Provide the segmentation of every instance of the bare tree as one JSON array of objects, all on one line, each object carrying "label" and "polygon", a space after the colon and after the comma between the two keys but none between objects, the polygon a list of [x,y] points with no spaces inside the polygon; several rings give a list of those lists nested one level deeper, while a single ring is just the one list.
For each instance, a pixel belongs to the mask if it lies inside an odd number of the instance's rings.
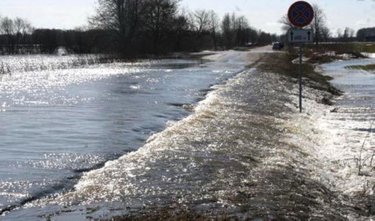
[{"label": "bare tree", "polygon": [[6,17],[4,18],[3,18],[0,25],[1,27],[2,33],[6,35],[10,35],[14,34],[15,28],[13,20],[7,17]]},{"label": "bare tree", "polygon": [[331,33],[328,27],[323,27],[320,32],[321,34],[322,40],[326,42],[330,40],[331,34]]},{"label": "bare tree", "polygon": [[187,38],[186,33],[186,32],[190,31],[191,26],[190,25],[189,21],[189,17],[185,11],[183,10],[179,12],[179,13],[174,20],[173,29],[174,32],[176,37],[175,36],[175,41],[174,50],[176,51],[180,51],[184,42],[185,38]]},{"label": "bare tree", "polygon": [[26,20],[18,17],[14,20],[14,33],[16,38],[15,40],[17,44],[20,44],[21,39],[26,35],[31,33],[33,28],[32,27],[30,23]]},{"label": "bare tree", "polygon": [[17,33],[19,33],[23,35],[28,34],[30,34],[32,32],[33,28],[30,22],[25,19],[17,17],[14,21],[15,31]]},{"label": "bare tree", "polygon": [[[177,15],[177,6],[178,0],[98,0],[99,6],[97,9],[96,15],[90,19],[90,23],[93,27],[108,30],[114,32],[116,35],[115,41],[119,44],[121,52],[125,55],[129,55],[139,51],[148,49],[150,44],[154,53],[158,53],[161,48],[160,43],[167,32],[173,28],[173,22]],[[142,44],[137,44],[142,41],[145,42]],[[147,41],[143,40],[148,37]]]},{"label": "bare tree", "polygon": [[323,38],[329,36],[329,30],[326,24],[326,16],[323,10],[319,5],[315,4],[313,5],[314,13],[314,18],[313,22],[310,27],[312,28],[315,36],[314,37],[314,41],[316,45],[318,45],[318,43],[325,39]]},{"label": "bare tree", "polygon": [[224,18],[223,18],[221,27],[223,36],[224,43],[224,47],[225,45],[226,49],[228,49],[232,47],[233,47],[234,43],[232,42],[234,41],[233,36],[233,22],[231,17],[230,14],[225,14]]},{"label": "bare tree", "polygon": [[18,17],[14,20],[14,25],[15,31],[17,34],[21,34],[21,32],[24,26],[24,20]]},{"label": "bare tree", "polygon": [[197,10],[191,14],[191,20],[192,26],[195,31],[199,37],[205,32],[208,32],[210,29],[210,15],[209,11],[205,10]]},{"label": "bare tree", "polygon": [[285,31],[286,34],[292,27],[293,29],[293,26],[289,20],[288,16],[284,15],[284,17],[283,15],[279,21],[280,24],[281,22],[282,26],[282,30]]},{"label": "bare tree", "polygon": [[243,16],[237,16],[233,13],[232,15],[228,14],[225,15],[222,22],[222,31],[224,42],[224,44],[226,48],[230,48],[234,46],[243,46],[248,43],[253,42],[259,41],[259,36],[256,30],[252,29],[249,25],[248,20]]},{"label": "bare tree", "polygon": [[234,23],[235,37],[235,42],[237,46],[242,46],[249,41],[249,37],[247,31],[249,29],[249,25],[247,19],[243,16],[238,17],[232,18]]},{"label": "bare tree", "polygon": [[145,4],[144,17],[143,24],[146,30],[150,32],[152,36],[153,48],[153,53],[159,53],[161,49],[159,47],[161,41],[173,24],[175,18],[177,14],[177,1],[173,0],[150,0]]},{"label": "bare tree", "polygon": [[343,41],[350,41],[353,37],[354,39],[355,33],[356,32],[352,29],[348,27],[347,26],[344,30],[344,32],[342,38]]},{"label": "bare tree", "polygon": [[15,33],[15,28],[13,20],[7,17],[3,18],[0,24],[1,30],[3,35],[4,34],[6,36],[8,47],[8,52],[13,53],[14,51],[15,46],[15,42],[13,37]]},{"label": "bare tree", "polygon": [[284,35],[281,35],[280,39],[281,41],[285,41],[286,44],[290,44],[288,43],[290,42],[286,41],[288,33],[289,30],[294,27],[289,20],[288,16],[286,15],[285,15],[280,18],[279,23],[281,23],[282,27],[281,26],[282,31],[283,29]]},{"label": "bare tree", "polygon": [[217,35],[219,27],[219,18],[215,11],[211,10],[209,12],[210,25],[210,29],[209,27],[211,34],[214,45],[214,49],[217,50]]},{"label": "bare tree", "polygon": [[337,30],[337,38],[340,39],[343,37],[343,34],[341,29],[339,27]]},{"label": "bare tree", "polygon": [[140,21],[143,8],[144,9],[143,5],[145,2],[145,0],[98,0],[99,7],[97,8],[96,15],[89,20],[91,27],[109,30],[117,33],[116,41],[120,45],[122,53],[127,53],[129,48],[140,28]]},{"label": "bare tree", "polygon": [[205,34],[210,34],[214,47],[215,51],[217,48],[217,34],[219,27],[219,19],[217,14],[212,10],[196,10],[195,12],[191,13],[190,17],[191,23],[191,25],[193,29],[196,33],[199,39]]}]

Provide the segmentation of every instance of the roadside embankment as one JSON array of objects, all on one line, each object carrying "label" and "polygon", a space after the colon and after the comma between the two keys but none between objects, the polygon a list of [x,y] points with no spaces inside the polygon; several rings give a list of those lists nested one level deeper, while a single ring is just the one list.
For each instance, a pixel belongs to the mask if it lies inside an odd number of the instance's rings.
[{"label": "roadside embankment", "polygon": [[[334,176],[334,168],[338,168],[342,172],[340,165],[335,164],[334,158],[327,156],[330,146],[323,147],[332,140],[329,123],[321,116],[329,116],[333,108],[329,105],[340,92],[328,83],[329,78],[319,75],[311,65],[305,64],[304,114],[298,112],[298,92],[295,66],[291,62],[290,55],[282,53],[273,53],[259,49],[258,52],[243,53],[231,52],[212,55],[207,59],[221,61],[223,65],[236,65],[247,59],[251,61],[253,68],[246,69],[221,85],[215,86],[205,99],[196,106],[192,115],[180,121],[171,123],[167,129],[149,138],[146,144],[137,151],[126,155],[117,160],[109,162],[101,169],[85,173],[73,190],[66,193],[36,202],[32,206],[40,206],[42,213],[45,206],[58,205],[62,209],[42,216],[51,218],[55,216],[72,217],[76,220],[97,218],[101,220],[257,220],[365,220],[369,218],[369,209],[366,203],[356,204],[350,199],[351,195],[342,191],[345,183],[345,176]],[[340,146],[335,146],[335,151],[339,151]],[[336,188],[338,182],[341,188]]]},{"label": "roadside embankment", "polygon": [[[222,219],[306,220],[310,218],[322,220],[344,220],[345,209],[335,194],[317,179],[318,175],[314,169],[319,163],[313,149],[304,143],[313,143],[298,124],[301,119],[298,115],[294,97],[297,91],[293,83],[285,77],[270,73],[249,70],[240,74],[208,95],[207,99],[200,103],[193,115],[173,125],[163,132],[152,137],[146,145],[138,151],[109,164],[101,170],[91,172],[84,176],[74,192],[66,194],[59,199],[68,202],[85,202],[90,204],[108,198],[112,201],[121,200],[128,208],[141,204],[145,208],[135,211],[130,209],[128,214],[120,217],[116,220],[137,220]],[[314,89],[308,92],[313,106],[320,93]],[[137,204],[131,203],[138,200],[142,202]]]},{"label": "roadside embankment", "polygon": [[[303,68],[303,76],[305,87],[305,115],[293,116],[302,120],[290,121],[303,132],[300,136],[304,136],[313,143],[306,143],[301,140],[296,139],[295,134],[290,141],[300,146],[304,146],[315,153],[318,163],[314,170],[317,179],[336,194],[343,204],[348,206],[346,218],[350,220],[369,220],[374,217],[375,202],[374,197],[375,180],[374,167],[374,139],[373,134],[375,111],[374,101],[375,87],[375,77],[369,72],[357,70],[349,67],[362,67],[367,65],[354,65],[359,64],[375,63],[374,59],[357,59],[352,60],[341,60],[328,64],[316,66],[311,63],[304,63]],[[297,65],[287,62],[298,55],[285,54],[276,56],[270,55],[260,67],[262,69],[276,72],[291,78],[297,78],[293,73],[298,73]],[[324,100],[308,99],[313,93],[312,89],[318,89]],[[324,105],[319,108],[315,102],[331,105],[331,107]],[[273,65],[268,66],[269,60]]]}]

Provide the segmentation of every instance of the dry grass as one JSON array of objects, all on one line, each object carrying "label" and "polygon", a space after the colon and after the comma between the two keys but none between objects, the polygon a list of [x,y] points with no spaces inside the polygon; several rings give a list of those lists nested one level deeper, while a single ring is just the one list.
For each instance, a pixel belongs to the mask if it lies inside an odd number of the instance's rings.
[{"label": "dry grass", "polygon": [[[294,64],[291,62],[299,56],[293,51],[288,52],[290,53],[267,54],[261,61],[261,63],[258,67],[261,71],[281,74],[289,77],[297,79],[299,76],[299,64]],[[333,95],[341,95],[342,92],[332,86],[329,82],[333,78],[326,76],[324,76],[318,72],[316,70],[315,66],[311,63],[302,64],[302,77],[309,80],[305,83],[309,86],[313,88],[321,90],[326,91]]]},{"label": "dry grass", "polygon": [[369,65],[359,65],[349,66],[346,68],[351,69],[363,70],[368,71],[375,71],[375,64],[371,64]]},{"label": "dry grass", "polygon": [[312,45],[306,45],[306,56],[310,58],[310,62],[315,64],[319,64],[331,62],[338,59],[344,59],[343,54],[349,55],[350,58],[367,58],[363,53],[375,53],[375,43],[339,43],[327,44],[321,43],[323,44],[316,45],[310,44]]},{"label": "dry grass", "polygon": [[363,52],[370,53],[375,53],[375,43],[360,43],[356,42],[358,43],[340,43],[326,44],[322,43],[318,45],[313,45],[313,44],[305,46],[307,47],[307,48],[312,50],[315,52],[326,53],[324,52],[334,51],[338,54],[358,54]]}]

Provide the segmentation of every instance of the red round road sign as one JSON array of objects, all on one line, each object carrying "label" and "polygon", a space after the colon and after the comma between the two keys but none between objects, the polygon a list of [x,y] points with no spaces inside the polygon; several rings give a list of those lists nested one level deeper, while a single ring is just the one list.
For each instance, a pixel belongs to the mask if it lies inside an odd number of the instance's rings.
[{"label": "red round road sign", "polygon": [[314,11],[311,5],[308,3],[304,1],[298,1],[296,2],[290,6],[288,13],[288,18],[292,25],[296,26],[297,27],[302,28],[310,24],[314,18]]}]

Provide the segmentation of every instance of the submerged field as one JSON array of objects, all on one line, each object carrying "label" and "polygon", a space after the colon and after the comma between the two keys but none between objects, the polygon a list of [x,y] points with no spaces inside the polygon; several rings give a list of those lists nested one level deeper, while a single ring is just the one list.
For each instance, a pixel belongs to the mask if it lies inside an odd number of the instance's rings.
[{"label": "submerged field", "polygon": [[[325,77],[317,73],[309,66],[305,66],[304,113],[299,115],[297,105],[297,87],[295,69],[284,53],[272,54],[267,47],[250,52],[222,52],[208,57],[212,62],[187,64],[179,61],[177,67],[160,61],[156,66],[114,64],[81,70],[80,76],[102,76],[88,81],[72,81],[78,86],[69,92],[73,95],[83,89],[81,96],[91,95],[94,86],[93,100],[85,101],[84,106],[94,114],[83,113],[87,120],[101,123],[91,129],[97,133],[92,137],[78,136],[84,144],[95,137],[107,141],[88,144],[89,152],[113,151],[124,146],[132,148],[112,158],[100,158],[104,166],[99,169],[87,171],[83,168],[75,177],[68,175],[62,181],[70,180],[71,184],[64,189],[32,199],[16,210],[5,213],[4,220],[47,220],[51,219],[86,220],[94,219],[105,220],[201,220],[215,219],[288,220],[367,220],[374,216],[373,202],[374,174],[372,158],[374,142],[371,124],[374,120],[374,93],[374,75],[363,73],[355,85],[350,83],[351,70],[345,70],[345,62],[321,67],[322,71],[331,77]],[[82,108],[81,102],[70,103],[62,109],[57,101],[50,108],[58,107],[58,114],[64,116],[67,110],[73,117],[75,108]],[[8,103],[3,107],[5,116],[16,110],[47,108],[43,106],[20,107],[18,103]],[[70,165],[79,165],[77,160],[66,155],[56,155],[69,157],[60,164],[62,171]],[[106,104],[107,96],[97,104],[95,100],[98,94],[115,96],[112,102]],[[58,75],[57,79],[72,79],[76,70]],[[338,98],[341,93],[326,81],[333,78],[342,80],[332,82],[345,94]],[[141,116],[141,125],[136,127],[138,121],[129,121],[128,116]],[[128,144],[133,136],[148,140]],[[44,165],[53,165],[57,158],[47,158]],[[142,126],[146,124],[154,125],[161,115],[163,119],[153,128]],[[100,75],[114,71],[116,78]],[[93,159],[79,152],[80,159]],[[13,144],[10,139],[7,145],[2,147],[4,151]],[[136,68],[124,75],[125,67]],[[254,63],[251,69],[241,70],[250,63]],[[130,135],[126,132],[131,125],[135,125]],[[55,76],[55,72],[36,76]],[[73,149],[58,149],[63,153]],[[335,106],[326,105],[336,100]],[[105,113],[112,117],[103,119]],[[12,135],[8,133],[5,137],[9,139]],[[111,89],[113,85],[117,85],[116,90]],[[65,84],[57,83],[65,89]],[[86,134],[87,124],[82,134]],[[122,137],[121,142],[113,142]],[[52,139],[45,141],[54,144]],[[129,108],[129,112],[120,111]],[[61,140],[70,140],[68,136]],[[39,164],[34,164],[37,171]]]}]

